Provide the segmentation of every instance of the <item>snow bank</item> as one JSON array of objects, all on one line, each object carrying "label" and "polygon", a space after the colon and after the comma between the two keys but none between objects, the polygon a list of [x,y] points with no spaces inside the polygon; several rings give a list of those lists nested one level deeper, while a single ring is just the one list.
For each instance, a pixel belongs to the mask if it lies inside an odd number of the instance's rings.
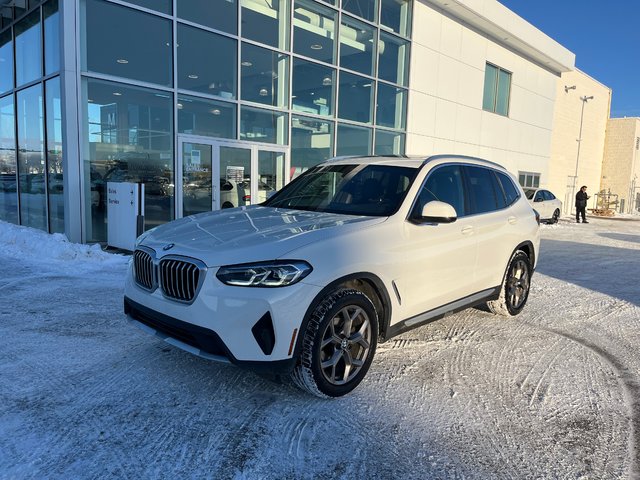
[{"label": "snow bank", "polygon": [[44,260],[57,261],[64,261],[75,260],[92,263],[96,262],[102,265],[111,264],[125,263],[129,257],[104,252],[98,244],[88,245],[71,243],[64,234],[49,234],[43,231],[24,226],[20,226],[0,221],[0,253],[15,258],[31,257],[35,255]]}]

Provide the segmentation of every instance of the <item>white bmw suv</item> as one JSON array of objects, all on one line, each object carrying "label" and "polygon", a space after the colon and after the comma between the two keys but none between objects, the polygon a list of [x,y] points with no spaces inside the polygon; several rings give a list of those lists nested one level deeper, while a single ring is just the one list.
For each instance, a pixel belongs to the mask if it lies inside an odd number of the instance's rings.
[{"label": "white bmw suv", "polygon": [[173,221],[143,234],[138,240],[126,281],[124,311],[133,323],[173,345],[200,356],[261,371],[290,376],[298,386],[318,396],[339,397],[353,390],[368,372],[378,343],[411,329],[469,307],[485,304],[496,314],[517,316],[527,301],[539,245],[539,219],[511,175],[497,164],[469,157],[443,155],[426,158],[386,157],[339,158],[322,163],[301,175],[262,204],[200,214]]}]

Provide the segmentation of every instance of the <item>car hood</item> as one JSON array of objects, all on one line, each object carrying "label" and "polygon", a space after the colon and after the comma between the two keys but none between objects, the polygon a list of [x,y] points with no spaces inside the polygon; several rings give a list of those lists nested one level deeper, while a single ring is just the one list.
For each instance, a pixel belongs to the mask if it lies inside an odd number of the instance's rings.
[{"label": "car hood", "polygon": [[155,250],[158,257],[169,255],[183,255],[199,259],[209,266],[216,266],[276,259],[291,251],[313,242],[321,241],[336,235],[364,228],[384,222],[388,217],[353,216],[341,214],[284,209],[256,206],[249,206],[194,215],[177,220],[158,227],[146,235],[140,244]]}]

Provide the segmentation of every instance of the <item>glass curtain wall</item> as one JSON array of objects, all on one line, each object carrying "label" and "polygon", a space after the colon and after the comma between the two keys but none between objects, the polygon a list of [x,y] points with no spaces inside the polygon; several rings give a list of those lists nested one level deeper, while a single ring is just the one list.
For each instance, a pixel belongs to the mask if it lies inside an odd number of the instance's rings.
[{"label": "glass curtain wall", "polygon": [[[173,217],[173,181],[177,161],[176,134],[194,135],[290,147],[291,176],[336,154],[404,153],[411,14],[413,0],[228,0],[224,1],[194,0],[173,2],[142,0],[80,0],[80,37],[84,116],[83,139],[86,241],[106,241],[103,191],[106,173],[118,164],[121,178],[147,180],[153,187],[148,186],[146,201],[147,228]],[[268,170],[260,173],[266,185],[274,175],[272,161]],[[116,25],[119,35],[114,40],[112,32]]]},{"label": "glass curtain wall", "polygon": [[5,17],[0,28],[0,219],[52,232],[64,232],[63,182],[64,178],[62,143],[63,127],[59,75],[61,54],[59,0],[49,0],[45,2],[29,2],[21,7],[17,5],[3,7],[12,10],[10,17]]}]

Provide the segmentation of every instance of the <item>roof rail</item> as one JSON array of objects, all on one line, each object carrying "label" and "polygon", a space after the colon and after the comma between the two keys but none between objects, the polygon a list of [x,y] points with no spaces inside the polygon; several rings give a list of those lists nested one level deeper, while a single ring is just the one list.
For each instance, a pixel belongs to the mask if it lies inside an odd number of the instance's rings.
[{"label": "roof rail", "polygon": [[439,154],[437,155],[432,155],[425,159],[423,165],[429,162],[445,158],[448,159],[474,160],[481,161],[500,168],[504,170],[505,167],[495,162],[490,161],[482,158],[464,155],[456,154]]}]

